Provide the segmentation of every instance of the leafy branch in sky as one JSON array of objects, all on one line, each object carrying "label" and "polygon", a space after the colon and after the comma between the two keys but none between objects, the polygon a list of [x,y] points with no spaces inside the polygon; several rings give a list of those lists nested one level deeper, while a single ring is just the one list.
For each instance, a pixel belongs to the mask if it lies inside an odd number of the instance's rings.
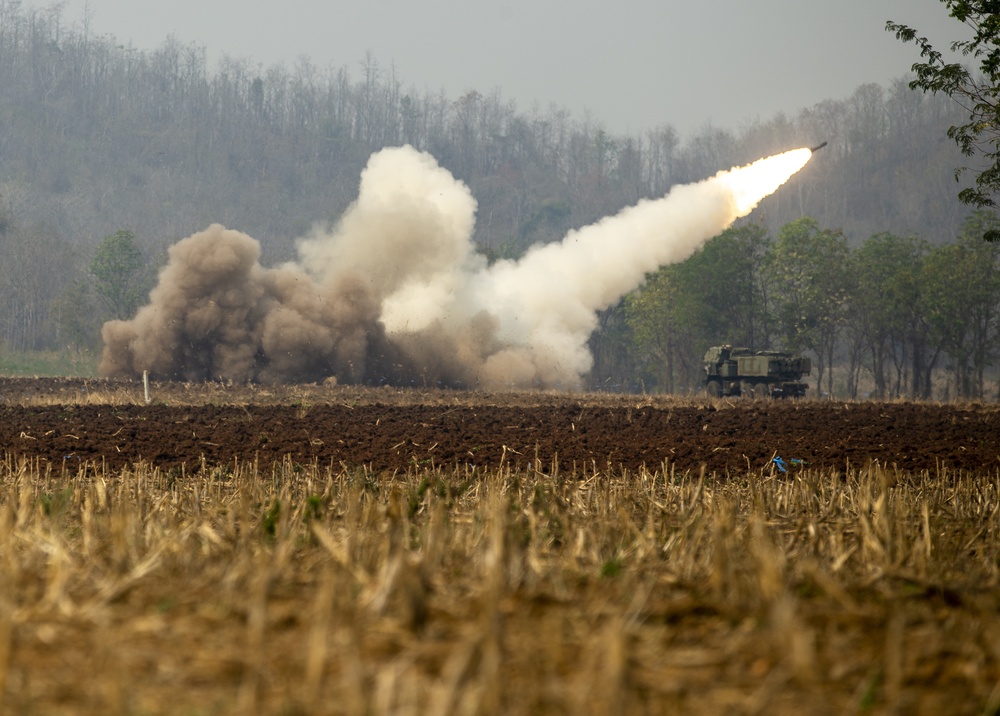
[{"label": "leafy branch in sky", "polygon": [[[947,134],[967,157],[980,156],[987,165],[977,171],[974,186],[964,188],[957,194],[963,203],[980,208],[998,206],[994,197],[1000,188],[1000,65],[1000,4],[994,0],[942,0],[950,15],[972,31],[972,38],[951,42],[950,48],[952,52],[975,61],[973,70],[959,62],[950,62],[924,37],[911,27],[889,20],[885,28],[903,42],[917,44],[923,60],[911,66],[916,78],[909,83],[910,88],[933,93],[945,93],[968,112],[969,122],[949,127]],[[991,241],[1000,240],[1000,233],[991,230],[984,238]],[[962,167],[956,170],[956,180],[970,168]]]}]

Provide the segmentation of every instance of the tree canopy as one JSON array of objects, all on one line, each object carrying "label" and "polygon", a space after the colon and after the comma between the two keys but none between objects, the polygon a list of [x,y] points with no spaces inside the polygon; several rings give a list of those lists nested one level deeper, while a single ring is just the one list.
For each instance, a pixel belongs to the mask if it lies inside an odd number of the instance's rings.
[{"label": "tree canopy", "polygon": [[141,305],[143,296],[143,268],[145,263],[141,250],[136,246],[134,234],[127,230],[119,230],[113,234],[106,236],[96,251],[91,262],[91,273],[94,278],[94,285],[97,294],[106,306],[111,318],[124,320],[132,316],[137,308]]},{"label": "tree canopy", "polygon": [[[889,20],[885,28],[901,41],[917,44],[923,61],[913,64],[912,69],[916,76],[909,84],[910,88],[933,93],[943,93],[957,102],[968,114],[968,123],[950,126],[947,133],[966,157],[980,156],[988,165],[977,170],[974,186],[964,188],[957,194],[963,203],[980,208],[998,206],[994,196],[1000,189],[1000,47],[1000,4],[993,0],[942,0],[950,15],[972,31],[971,39],[952,41],[951,51],[973,60],[977,66],[971,69],[959,62],[951,62],[924,37],[920,36],[914,28]],[[983,237],[991,241],[1000,240],[1000,233],[993,229]],[[956,179],[970,168],[961,166],[956,172]]]}]

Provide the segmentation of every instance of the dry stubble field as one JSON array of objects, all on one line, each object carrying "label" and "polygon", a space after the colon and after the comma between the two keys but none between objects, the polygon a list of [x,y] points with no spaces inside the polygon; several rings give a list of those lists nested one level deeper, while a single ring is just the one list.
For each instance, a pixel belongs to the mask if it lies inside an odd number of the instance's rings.
[{"label": "dry stubble field", "polygon": [[[648,397],[525,393],[499,394],[312,386],[155,385],[149,406],[138,383],[0,378],[0,712],[14,714],[235,714],[996,713],[1000,707],[1000,442],[996,434],[1000,411],[993,405],[675,400]],[[777,454],[791,466],[785,474],[770,461]]]}]

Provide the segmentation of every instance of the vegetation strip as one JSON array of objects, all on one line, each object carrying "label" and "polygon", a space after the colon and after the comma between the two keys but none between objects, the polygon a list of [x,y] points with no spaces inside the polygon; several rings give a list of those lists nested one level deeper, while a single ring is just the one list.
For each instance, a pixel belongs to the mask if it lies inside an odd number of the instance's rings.
[{"label": "vegetation strip", "polygon": [[758,713],[847,712],[993,713],[1000,674],[997,576],[999,479],[908,477],[880,468],[772,478],[755,473],[729,480],[641,471],[564,481],[530,470],[434,469],[395,474],[301,466],[290,461],[266,470],[248,462],[206,467],[198,476],[143,466],[56,473],[36,461],[0,461],[0,696],[11,713],[450,713],[461,707],[484,713],[728,712],[749,705]]}]

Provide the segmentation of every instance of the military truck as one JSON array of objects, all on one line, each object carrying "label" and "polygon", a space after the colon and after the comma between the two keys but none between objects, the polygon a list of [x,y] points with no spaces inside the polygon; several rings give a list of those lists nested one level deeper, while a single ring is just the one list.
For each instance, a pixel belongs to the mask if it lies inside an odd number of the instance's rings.
[{"label": "military truck", "polygon": [[810,374],[811,364],[809,357],[774,351],[758,351],[726,345],[710,347],[704,357],[706,389],[709,395],[714,397],[746,395],[780,397],[803,397],[808,386],[801,381],[802,376]]}]

